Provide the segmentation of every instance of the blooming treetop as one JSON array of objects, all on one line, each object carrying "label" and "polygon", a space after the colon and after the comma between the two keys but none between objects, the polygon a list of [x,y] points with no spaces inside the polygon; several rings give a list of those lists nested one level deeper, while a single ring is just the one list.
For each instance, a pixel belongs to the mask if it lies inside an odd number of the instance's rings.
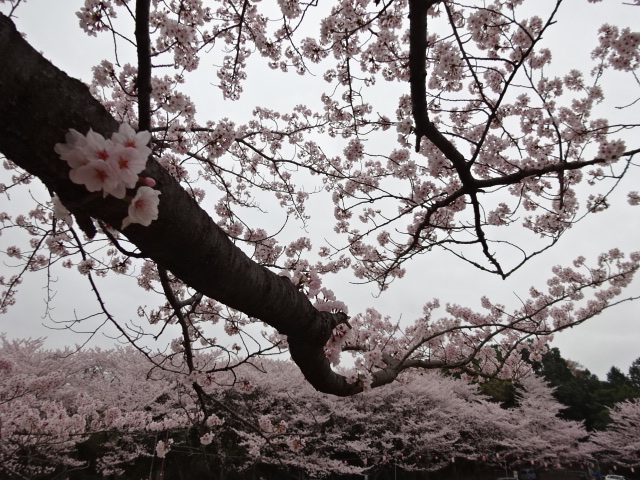
[{"label": "blooming treetop", "polygon": [[[181,398],[174,380],[157,371],[150,380],[148,363],[141,354],[131,349],[70,351],[49,351],[42,348],[43,340],[23,340],[10,342],[2,335],[0,342],[0,420],[3,428],[0,437],[0,469],[6,474],[27,476],[52,475],[60,469],[86,467],[85,462],[77,458],[77,446],[87,441],[92,435],[101,434],[106,444],[104,453],[96,458],[96,469],[105,475],[122,473],[121,466],[139,457],[149,456],[149,449],[139,440],[186,429],[191,423],[189,415],[198,412],[188,396]],[[159,401],[170,393],[170,401]],[[109,434],[118,432],[112,439]]]},{"label": "blooming treetop", "polygon": [[517,410],[519,415],[514,415],[514,420],[512,436],[514,446],[511,453],[543,462],[557,463],[571,461],[579,462],[584,456],[579,447],[585,436],[584,426],[577,422],[566,421],[559,418],[559,413],[566,407],[557,401],[553,396],[553,390],[547,385],[543,379],[533,376],[521,379]]},{"label": "blooming treetop", "polygon": [[[247,364],[231,372],[221,372],[202,384],[204,391],[216,398],[206,419],[198,407],[197,392],[183,381],[181,375],[149,367],[149,359],[131,347],[109,350],[89,349],[78,352],[44,350],[41,341],[10,341],[0,338],[0,418],[4,429],[0,438],[0,467],[15,474],[59,474],[66,468],[92,468],[103,475],[128,473],[127,466],[145,459],[154,468],[153,458],[201,458],[212,470],[236,472],[264,466],[297,470],[313,476],[373,472],[393,464],[405,470],[436,471],[450,464],[452,457],[496,465],[508,453],[512,462],[542,466],[545,462],[562,464],[589,459],[589,455],[574,448],[577,440],[586,436],[583,426],[556,417],[561,405],[553,400],[550,389],[537,379],[525,378],[518,406],[507,410],[479,394],[477,385],[435,372],[404,376],[399,383],[379,388],[365,396],[339,397],[323,395],[314,390],[291,362],[262,360],[262,372]],[[78,457],[76,449],[90,438],[96,457]],[[255,387],[250,391],[230,380],[234,373],[248,381]],[[176,366],[183,358],[176,357]]]},{"label": "blooming treetop", "polygon": [[[4,228],[21,227],[33,238],[28,247],[10,245],[4,250],[20,270],[2,281],[6,288],[0,308],[10,308],[24,271],[50,268],[55,263],[76,267],[88,277],[102,313],[133,343],[149,334],[146,328],[127,329],[109,310],[93,279],[95,275],[134,275],[141,288],[162,293],[157,308],[140,307],[138,314],[152,325],[176,325],[163,365],[183,354],[195,389],[208,375],[286,347],[309,381],[318,389],[344,396],[387,383],[409,368],[449,368],[475,375],[518,375],[528,368],[519,355],[526,349],[538,356],[550,334],[585,321],[620,301],[640,263],[640,255],[611,248],[591,262],[580,256],[570,266],[555,266],[546,287],[532,287],[518,308],[509,308],[485,296],[479,312],[460,304],[425,300],[424,312],[411,326],[399,325],[372,308],[360,313],[348,311],[347,294],[329,289],[329,274],[351,271],[355,281],[372,282],[382,291],[404,276],[410,259],[439,248],[472,266],[505,279],[557,242],[576,223],[607,208],[624,176],[634,171],[636,121],[623,116],[637,108],[635,76],[640,62],[640,32],[609,24],[591,33],[590,66],[552,65],[552,53],[545,41],[568,6],[562,1],[497,0],[493,3],[434,0],[342,1],[328,7],[302,2],[255,3],[237,0],[207,6],[201,0],[135,1],[87,1],[77,14],[82,30],[93,36],[111,31],[119,52],[134,44],[137,62],[96,61],[89,94],[40,57],[16,33],[7,34],[3,64],[11,66],[0,79],[6,98],[23,98],[25,89],[48,97],[17,108],[9,101],[0,102],[0,114],[17,134],[0,136],[0,150],[8,157],[7,168],[15,171],[10,187],[40,178],[69,210],[86,239],[54,205],[42,204],[26,215],[2,215]],[[250,118],[229,118],[226,113],[204,121],[184,88],[208,51],[218,66],[215,74],[223,99],[240,99],[249,79],[249,62],[263,61],[287,82],[299,75],[313,86],[312,73],[323,82],[312,101],[294,104],[287,112],[256,104]],[[288,222],[311,228],[314,196],[331,205],[333,232],[327,242],[275,227],[271,216],[264,225],[252,215],[274,199]],[[630,82],[628,108],[603,113],[612,74]],[[198,366],[195,354],[205,348],[222,349],[230,361]],[[350,378],[332,370],[347,350],[356,356],[356,371]],[[39,83],[38,76],[21,68],[26,55],[57,80]],[[277,329],[257,342],[249,325],[258,319]],[[207,327],[220,321],[231,341],[222,343]],[[142,167],[155,184],[138,186]],[[72,100],[87,107],[76,115],[68,106]],[[583,1],[579,9],[590,13],[600,6]],[[4,2],[6,11],[12,15],[20,2]],[[126,213],[122,200],[137,186]],[[2,19],[2,31],[15,32],[9,20]],[[50,161],[55,149],[67,163]],[[627,202],[637,205],[638,193],[631,191]],[[149,149],[156,160],[141,164]],[[34,124],[45,116],[57,121]]]},{"label": "blooming treetop", "polygon": [[635,468],[640,468],[640,400],[635,399],[619,403],[610,409],[612,424],[606,431],[596,432],[590,436],[590,442],[583,447],[587,453],[620,465]]}]

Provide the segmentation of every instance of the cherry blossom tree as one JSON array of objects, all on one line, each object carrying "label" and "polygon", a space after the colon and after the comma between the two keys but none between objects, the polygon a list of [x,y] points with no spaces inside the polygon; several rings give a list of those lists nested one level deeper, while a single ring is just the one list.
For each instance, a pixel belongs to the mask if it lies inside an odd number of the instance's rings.
[{"label": "cherry blossom tree", "polygon": [[613,422],[605,431],[597,431],[590,436],[590,442],[587,447],[589,453],[604,461],[617,465],[636,468],[640,466],[640,401],[636,399],[619,403],[609,411]]},{"label": "cherry blossom tree", "polygon": [[[50,398],[50,392],[59,388],[65,383],[65,377],[55,370],[29,371],[33,369],[33,365],[26,365],[18,359],[12,359],[6,352],[8,346],[5,340],[1,362],[2,370],[2,378],[0,394],[0,423],[2,427],[2,440],[0,444],[0,468],[5,474],[16,475],[29,475],[52,472],[58,467],[73,467],[81,465],[69,453],[74,449],[77,441],[83,438],[85,422],[83,417],[69,413],[61,403]],[[11,345],[13,351],[18,350],[22,353],[33,352],[39,345],[33,342],[26,342],[22,345]]]},{"label": "cherry blossom tree", "polygon": [[[246,365],[236,370],[254,389],[222,387],[214,397],[233,407],[235,418],[223,411],[217,412],[225,421],[211,429],[211,444],[213,457],[227,456],[225,468],[266,470],[271,466],[322,477],[332,474],[366,473],[373,475],[391,467],[407,471],[437,471],[451,466],[452,462],[484,465],[488,468],[497,468],[506,457],[512,466],[533,465],[541,469],[546,464],[567,464],[591,458],[577,446],[588,434],[579,422],[562,420],[557,416],[562,406],[552,396],[552,389],[539,379],[527,376],[518,387],[519,399],[517,408],[505,409],[478,393],[478,385],[472,385],[464,380],[434,372],[413,375],[405,373],[392,385],[383,386],[363,395],[343,398],[317,393],[290,362],[263,362],[263,373]],[[247,428],[246,420],[259,429]]]},{"label": "cherry blossom tree", "polygon": [[513,429],[510,435],[512,453],[537,464],[566,464],[585,460],[585,455],[581,450],[580,445],[586,437],[586,429],[579,422],[561,419],[558,414],[565,407],[553,397],[553,390],[540,377],[529,376],[520,380],[520,386],[518,406],[514,411],[514,420]]},{"label": "cherry blossom tree", "polygon": [[[2,371],[0,398],[0,469],[18,478],[57,474],[74,468],[91,469],[103,475],[129,473],[136,463],[153,472],[162,471],[165,460],[187,465],[197,463],[202,470],[224,479],[225,472],[254,470],[256,474],[286,470],[316,476],[368,473],[374,475],[392,467],[408,471],[438,471],[456,462],[497,467],[506,458],[512,466],[583,461],[606,444],[607,439],[578,447],[578,442],[586,438],[586,432],[577,422],[561,420],[556,416],[561,406],[551,397],[551,389],[535,377],[522,378],[517,408],[505,409],[478,392],[478,386],[440,372],[403,373],[397,382],[357,396],[343,398],[318,392],[307,382],[293,362],[262,359],[259,366],[244,364],[207,380],[150,366],[144,354],[132,348],[45,351],[40,340],[3,340],[0,352]],[[202,414],[196,389],[190,387],[199,381],[206,396],[207,418]],[[79,449],[90,452],[80,456]],[[629,430],[619,437],[628,438]]]},{"label": "cherry blossom tree", "polygon": [[[480,312],[458,304],[425,303],[423,315],[403,328],[373,309],[349,315],[346,292],[335,293],[326,286],[331,273],[351,271],[356,281],[374,283],[382,293],[406,273],[410,260],[434,250],[445,251],[472,267],[505,279],[551,247],[576,223],[607,208],[618,185],[634,168],[636,122],[622,115],[636,107],[640,33],[608,24],[593,34],[598,41],[589,67],[550,74],[552,54],[544,40],[567,3],[557,0],[531,10],[524,0],[497,0],[493,3],[440,0],[341,1],[325,11],[313,2],[278,1],[276,5],[237,0],[207,6],[203,1],[87,0],[76,16],[87,35],[111,35],[117,58],[96,62],[90,87],[70,78],[27,44],[10,20],[22,8],[20,0],[2,1],[5,16],[0,17],[0,120],[0,151],[12,176],[3,192],[14,191],[39,179],[52,196],[19,214],[2,213],[3,231],[22,229],[29,240],[5,248],[16,274],[3,278],[2,311],[9,311],[25,272],[75,267],[89,281],[102,315],[139,349],[149,332],[112,316],[96,281],[100,276],[133,276],[141,288],[161,294],[157,308],[139,307],[138,314],[153,325],[175,326],[178,332],[164,358],[145,353],[157,366],[191,377],[195,396],[208,417],[204,379],[285,348],[314,388],[338,395],[350,395],[392,382],[406,368],[455,369],[471,375],[518,376],[528,368],[519,355],[526,348],[534,358],[542,352],[549,335],[588,320],[605,309],[634,297],[623,293],[638,268],[640,254],[610,249],[591,263],[580,256],[569,266],[555,266],[545,288],[533,286],[519,308],[508,308],[485,297]],[[208,54],[215,60],[217,84],[225,100],[241,98],[250,63],[263,61],[287,79],[321,73],[327,87],[318,91],[314,106],[300,104],[283,113],[257,104],[250,119],[201,118],[183,86]],[[334,241],[277,235],[281,228],[252,219],[266,197],[279,204],[288,222],[309,226],[312,199],[316,194],[332,204]],[[607,79],[614,73],[629,82],[629,107],[602,117],[598,106],[607,100]],[[354,375],[344,376],[333,370],[346,350],[356,356]],[[204,332],[211,323],[222,323],[232,340],[225,343]],[[248,325],[258,320],[276,329],[257,339]],[[136,54],[133,63],[120,62],[118,54],[129,48]],[[628,192],[628,203],[639,204],[638,192]],[[202,349],[214,349],[209,361],[198,355]],[[208,213],[205,198],[216,197]],[[591,0],[579,8],[597,8]]]},{"label": "cherry blossom tree", "polygon": [[201,410],[176,388],[176,381],[163,371],[150,374],[148,360],[132,348],[108,350],[52,351],[43,349],[43,340],[15,340],[10,342],[3,337],[0,355],[2,374],[0,385],[0,470],[16,478],[30,478],[88,467],[87,462],[78,456],[78,446],[87,442],[100,445],[94,454],[95,465],[91,467],[103,475],[123,473],[122,468],[139,458],[152,456],[157,438],[185,431],[201,418]]}]

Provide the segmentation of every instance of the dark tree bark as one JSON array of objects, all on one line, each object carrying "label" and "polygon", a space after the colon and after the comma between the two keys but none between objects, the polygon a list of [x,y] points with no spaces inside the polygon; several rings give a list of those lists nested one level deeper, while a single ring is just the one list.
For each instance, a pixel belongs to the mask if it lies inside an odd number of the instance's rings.
[{"label": "dark tree bark", "polygon": [[[253,261],[231,242],[227,236],[185,190],[154,159],[149,159],[143,175],[153,178],[160,193],[159,218],[148,227],[132,224],[123,233],[144,255],[170,271],[188,285],[205,295],[266,323],[288,337],[291,355],[309,382],[318,390],[337,395],[352,395],[362,390],[362,386],[349,384],[344,377],[333,372],[323,350],[333,328],[346,320],[346,315],[317,311],[307,298],[286,278],[277,275]],[[89,195],[85,188],[69,181],[69,166],[54,153],[54,144],[63,142],[70,127],[84,134],[90,129],[107,136],[117,130],[120,125],[90,93],[86,85],[60,71],[31,47],[21,36],[8,18],[0,13],[0,152],[19,166],[42,181],[50,191],[56,193],[81,224],[93,217],[117,228],[127,213],[125,203],[110,196],[104,199]]]}]

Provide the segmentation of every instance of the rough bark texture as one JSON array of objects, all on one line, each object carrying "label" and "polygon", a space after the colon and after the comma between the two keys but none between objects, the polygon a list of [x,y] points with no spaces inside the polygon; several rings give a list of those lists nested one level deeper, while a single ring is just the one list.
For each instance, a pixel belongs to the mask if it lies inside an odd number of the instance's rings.
[{"label": "rough bark texture", "polygon": [[[291,355],[311,384],[318,390],[338,395],[350,395],[361,391],[361,387],[349,384],[346,379],[332,371],[323,350],[332,330],[343,319],[340,315],[317,311],[303,294],[287,279],[279,276],[254,262],[232,243],[226,235],[173,178],[151,158],[143,175],[154,178],[161,193],[159,218],[148,227],[132,224],[123,233],[145,255],[203,294],[267,323],[288,337]],[[92,96],[84,83],[67,76],[38,53],[22,38],[8,18],[0,14],[0,152],[19,166],[40,179],[50,191],[55,192],[78,219],[97,218],[118,228],[127,213],[125,203],[112,197],[91,199],[83,187],[72,183],[69,178],[69,166],[54,153],[54,144],[63,142],[70,127],[85,134],[90,128],[106,136],[118,129],[118,123]]]}]

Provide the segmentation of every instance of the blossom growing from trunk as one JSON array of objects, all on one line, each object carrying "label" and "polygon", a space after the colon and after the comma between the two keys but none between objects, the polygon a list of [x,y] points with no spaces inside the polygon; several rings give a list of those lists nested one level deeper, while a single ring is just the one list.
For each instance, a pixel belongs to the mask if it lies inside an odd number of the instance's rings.
[{"label": "blossom growing from trunk", "polygon": [[[146,156],[141,155],[139,151],[132,147],[116,144],[107,161],[116,174],[122,185],[130,189],[134,188],[139,179],[138,174],[143,171],[146,163]],[[149,148],[145,147],[146,151]]]},{"label": "blossom growing from trunk", "polygon": [[85,136],[71,128],[65,137],[66,143],[56,144],[54,148],[62,160],[66,161],[71,168],[69,175],[72,182],[85,186],[89,192],[103,192],[104,197],[110,195],[119,199],[126,199],[127,189],[134,189],[139,182],[145,186],[140,187],[129,206],[128,215],[123,221],[122,228],[132,223],[138,223],[147,226],[158,217],[159,192],[155,191],[150,187],[155,186],[155,181],[148,177],[138,177],[144,169],[151,150],[148,146],[151,136],[148,131],[136,132],[129,124],[123,123],[110,139],[106,139],[100,134],[90,129]]},{"label": "blossom growing from trunk", "polygon": [[126,189],[134,189],[138,180],[138,176],[144,169],[151,150],[148,145],[150,138],[150,133],[146,131],[136,133],[129,124],[121,124],[118,132],[114,133],[110,139],[106,139],[100,134],[90,129],[85,136],[71,128],[65,139],[67,143],[55,145],[54,150],[71,166],[70,177],[73,182],[85,186],[90,192],[103,191],[105,196],[112,195],[117,198],[124,198],[126,194]]},{"label": "blossom growing from trunk", "polygon": [[101,160],[92,160],[76,169],[72,169],[70,173],[70,177],[73,182],[77,184],[84,185],[89,192],[103,191],[105,196],[111,194],[117,198],[124,198],[126,192],[116,173],[112,167],[108,162]]},{"label": "blossom growing from trunk", "polygon": [[135,196],[129,205],[128,216],[123,220],[122,229],[126,228],[130,223],[138,223],[144,226],[149,226],[152,221],[158,219],[158,209],[160,192],[144,185],[138,188]]}]

